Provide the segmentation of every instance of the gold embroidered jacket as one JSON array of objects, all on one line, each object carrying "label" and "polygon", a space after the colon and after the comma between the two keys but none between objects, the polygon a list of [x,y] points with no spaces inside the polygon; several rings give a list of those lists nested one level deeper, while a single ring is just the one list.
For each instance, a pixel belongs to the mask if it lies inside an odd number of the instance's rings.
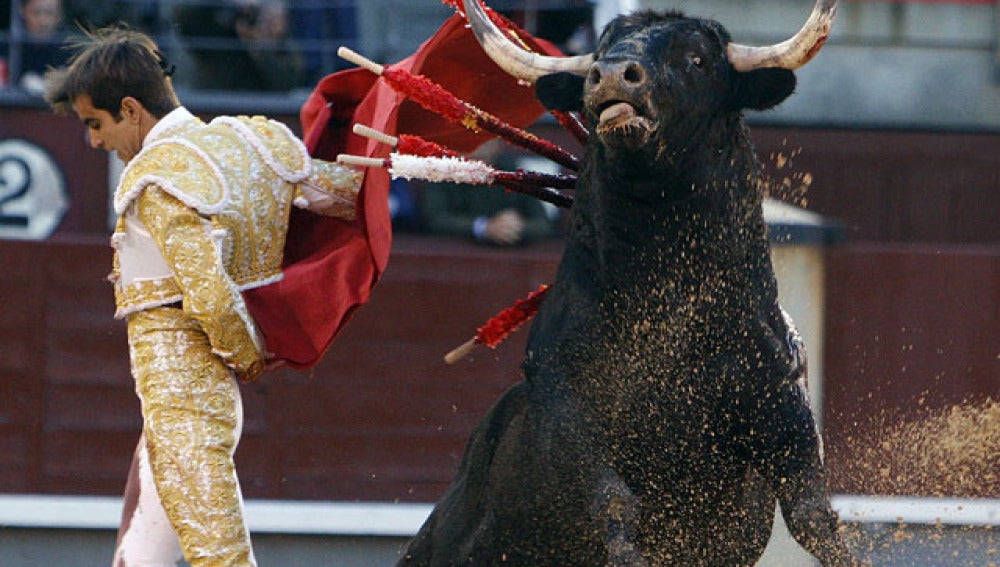
[{"label": "gold embroidered jacket", "polygon": [[214,351],[243,378],[252,378],[259,371],[265,351],[240,291],[279,281],[289,213],[293,204],[319,213],[351,219],[362,175],[356,170],[310,158],[303,144],[283,124],[260,117],[220,117],[206,124],[181,107],[164,117],[145,138],[142,150],[127,164],[114,197],[114,207],[119,216],[112,242],[115,252],[113,279],[118,318],[146,309],[181,302],[185,313],[197,320],[208,336]]}]

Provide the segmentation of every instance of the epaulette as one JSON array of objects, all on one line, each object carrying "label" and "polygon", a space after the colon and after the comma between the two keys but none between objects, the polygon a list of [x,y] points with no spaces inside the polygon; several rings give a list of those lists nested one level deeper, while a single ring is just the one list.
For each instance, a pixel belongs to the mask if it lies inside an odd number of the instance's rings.
[{"label": "epaulette", "polygon": [[206,152],[184,138],[173,137],[157,141],[143,149],[125,168],[114,197],[114,208],[117,214],[122,215],[132,202],[150,185],[154,184],[205,216],[221,212],[229,202],[231,192],[222,173]]}]

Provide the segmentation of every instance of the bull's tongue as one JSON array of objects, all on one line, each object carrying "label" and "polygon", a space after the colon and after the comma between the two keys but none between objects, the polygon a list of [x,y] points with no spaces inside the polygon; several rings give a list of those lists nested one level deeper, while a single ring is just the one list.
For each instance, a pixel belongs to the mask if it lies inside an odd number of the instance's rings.
[{"label": "bull's tongue", "polygon": [[606,108],[600,113],[599,120],[599,128],[603,130],[606,129],[612,129],[636,117],[636,109],[631,105],[624,102],[619,102]]}]

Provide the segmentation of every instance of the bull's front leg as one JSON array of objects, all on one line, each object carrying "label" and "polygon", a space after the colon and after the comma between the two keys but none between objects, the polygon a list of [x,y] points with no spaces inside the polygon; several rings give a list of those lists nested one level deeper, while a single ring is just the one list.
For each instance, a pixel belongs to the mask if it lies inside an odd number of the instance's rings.
[{"label": "bull's front leg", "polygon": [[595,489],[591,503],[591,512],[607,551],[606,567],[648,567],[649,563],[642,555],[636,541],[637,527],[640,517],[639,500],[615,471],[602,465],[595,471],[596,477]]},{"label": "bull's front leg", "polygon": [[795,540],[826,567],[852,567],[865,565],[847,549],[838,517],[831,507],[827,485],[827,471],[823,462],[822,441],[808,402],[804,371],[802,375],[782,388],[775,414],[779,422],[769,424],[769,435],[761,466],[776,492],[784,520]]}]

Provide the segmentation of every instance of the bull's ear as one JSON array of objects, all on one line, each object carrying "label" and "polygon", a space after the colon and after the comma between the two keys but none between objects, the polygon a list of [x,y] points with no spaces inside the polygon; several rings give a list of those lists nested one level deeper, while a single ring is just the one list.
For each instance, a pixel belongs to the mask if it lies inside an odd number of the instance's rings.
[{"label": "bull's ear", "polygon": [[795,75],[791,70],[776,68],[764,68],[746,72],[737,72],[732,93],[734,106],[741,109],[766,110],[778,105],[794,92],[796,81]]},{"label": "bull's ear", "polygon": [[578,111],[582,109],[582,101],[584,82],[584,78],[570,73],[562,72],[540,77],[535,83],[535,94],[542,105],[551,110],[572,111]]}]

